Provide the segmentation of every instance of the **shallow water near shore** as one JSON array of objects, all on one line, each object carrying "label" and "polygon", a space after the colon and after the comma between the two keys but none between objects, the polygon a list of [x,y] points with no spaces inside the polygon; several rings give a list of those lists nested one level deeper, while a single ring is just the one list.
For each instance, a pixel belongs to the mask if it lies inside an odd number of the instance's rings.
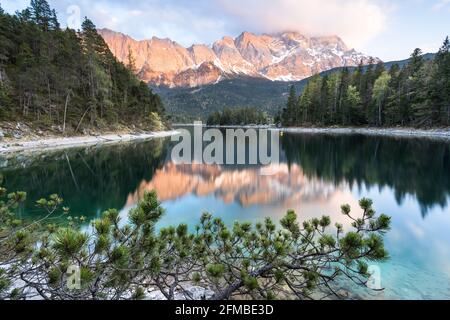
[{"label": "shallow water near shore", "polygon": [[261,175],[261,166],[177,165],[170,160],[170,152],[173,144],[166,138],[108,146],[95,146],[35,154],[18,154],[13,158],[0,157],[0,172],[8,191],[21,190],[27,191],[29,200],[19,213],[23,218],[36,219],[40,214],[33,204],[36,200],[54,193],[60,194],[74,214],[95,218],[108,208],[120,208],[123,216],[136,204],[146,191],[156,190],[167,212],[157,227],[185,223],[193,228],[203,212],[210,212],[221,217],[230,225],[236,220],[254,222],[270,217],[278,221],[288,209],[295,209],[301,220],[326,215],[349,228],[349,223],[340,213],[340,205],[348,202],[357,213],[359,198],[366,197],[373,199],[377,212],[392,216],[392,229],[386,236],[386,245],[391,257],[388,262],[380,264],[382,285],[386,290],[380,294],[357,288],[351,288],[351,296],[355,298],[380,299],[450,299],[450,142],[417,138],[408,139],[352,134],[341,135],[285,133],[281,140],[281,163],[271,168],[276,174],[269,176]]}]

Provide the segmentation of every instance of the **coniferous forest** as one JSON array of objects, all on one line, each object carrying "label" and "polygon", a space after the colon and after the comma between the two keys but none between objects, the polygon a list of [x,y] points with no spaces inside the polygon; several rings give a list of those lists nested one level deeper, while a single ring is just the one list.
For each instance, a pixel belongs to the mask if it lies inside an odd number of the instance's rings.
[{"label": "coniferous forest", "polygon": [[133,57],[130,57],[128,65],[124,65],[115,58],[91,21],[85,18],[80,31],[61,29],[55,12],[45,0],[31,0],[30,7],[13,15],[7,14],[0,7],[0,121],[21,121],[46,128],[55,126],[64,132],[80,132],[86,128],[106,128],[133,124],[141,127],[160,119],[164,112],[163,105],[159,97],[152,92],[145,83],[138,80],[133,73]]},{"label": "coniferous forest", "polygon": [[220,125],[224,126],[231,125],[264,125],[269,124],[270,120],[268,115],[264,112],[256,109],[257,108],[244,108],[232,109],[226,108],[221,112],[215,112],[210,115],[207,120],[207,125]]},{"label": "coniferous forest", "polygon": [[321,76],[317,75],[310,80],[298,98],[292,86],[287,105],[281,115],[281,123],[286,126],[327,126],[331,125],[344,126],[375,126],[379,127],[408,126],[425,128],[450,126],[450,43],[448,36],[433,60],[424,59],[421,49],[416,49],[411,56],[409,63],[401,68],[397,63],[388,69],[382,63],[365,67],[361,65],[354,71],[344,68],[339,72]]}]

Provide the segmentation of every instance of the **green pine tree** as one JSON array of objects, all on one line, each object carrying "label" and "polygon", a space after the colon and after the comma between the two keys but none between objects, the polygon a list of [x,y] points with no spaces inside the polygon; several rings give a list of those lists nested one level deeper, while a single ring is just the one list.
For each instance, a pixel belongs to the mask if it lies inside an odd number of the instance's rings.
[{"label": "green pine tree", "polygon": [[434,71],[433,80],[433,101],[436,105],[436,109],[434,115],[434,121],[446,126],[450,125],[450,41],[448,36],[446,38],[436,57],[436,67]]},{"label": "green pine tree", "polygon": [[288,126],[294,125],[295,124],[297,108],[297,98],[295,86],[291,85],[289,92],[288,100],[285,108],[283,111],[282,120],[283,118],[283,125]]},{"label": "green pine tree", "polygon": [[[0,120],[8,119],[26,122],[47,128],[56,127],[64,133],[78,133],[93,128],[115,127],[121,124],[132,124],[145,128],[152,127],[155,119],[160,118],[164,121],[164,107],[160,99],[124,65],[115,58],[101,36],[97,33],[95,25],[88,18],[84,22],[80,33],[69,29],[61,30],[55,11],[45,0],[33,0],[29,7],[12,16],[0,11],[0,75],[2,112]],[[160,114],[155,118],[154,113]]]}]

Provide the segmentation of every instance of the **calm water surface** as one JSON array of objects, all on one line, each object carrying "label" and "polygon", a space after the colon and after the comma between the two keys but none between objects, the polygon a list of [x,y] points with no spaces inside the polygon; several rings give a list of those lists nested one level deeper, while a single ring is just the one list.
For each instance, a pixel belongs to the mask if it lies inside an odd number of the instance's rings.
[{"label": "calm water surface", "polygon": [[277,220],[289,209],[295,209],[302,220],[329,214],[334,221],[350,225],[340,213],[340,204],[349,203],[356,211],[359,198],[366,197],[373,198],[377,212],[393,216],[393,227],[386,237],[386,242],[391,258],[389,262],[381,264],[383,293],[370,293],[365,290],[353,289],[355,296],[364,298],[425,299],[450,298],[450,143],[423,139],[382,138],[378,137],[285,134],[282,138],[282,162],[272,169],[277,174],[269,176],[261,175],[261,170],[268,169],[255,166],[222,166],[176,165],[170,161],[171,139],[161,139],[138,143],[62,151],[31,156],[0,157],[0,172],[8,190],[23,190],[28,193],[29,201],[19,212],[25,218],[35,218],[40,214],[33,205],[36,200],[54,193],[60,194],[75,214],[95,218],[108,208],[120,208],[124,217],[146,191],[155,189],[167,211],[159,226],[183,223],[194,226],[203,212],[212,212],[230,224],[237,220],[255,222],[269,216]]}]

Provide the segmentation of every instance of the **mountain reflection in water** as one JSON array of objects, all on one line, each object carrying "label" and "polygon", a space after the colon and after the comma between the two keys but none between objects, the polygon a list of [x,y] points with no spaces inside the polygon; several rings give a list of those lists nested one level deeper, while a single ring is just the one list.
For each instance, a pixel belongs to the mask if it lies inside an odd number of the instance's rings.
[{"label": "mountain reflection in water", "polygon": [[337,189],[333,184],[319,179],[314,180],[308,179],[297,164],[289,168],[287,164],[271,165],[268,170],[274,175],[262,175],[261,171],[268,167],[230,170],[218,165],[179,165],[169,162],[163,168],[156,171],[151,181],[143,180],[136,191],[128,196],[126,207],[134,205],[143,197],[144,193],[152,190],[156,191],[161,201],[175,200],[181,197],[191,194],[198,197],[206,197],[211,195],[227,204],[235,202],[245,208],[255,205],[270,205],[293,206],[300,201],[310,199],[325,200]]},{"label": "mountain reflection in water", "polygon": [[[375,137],[356,135],[335,135],[285,134],[281,140],[281,164],[267,167],[252,166],[176,165],[170,160],[171,143],[168,139],[101,147],[93,147],[31,155],[0,156],[0,172],[5,186],[9,191],[22,190],[27,192],[28,200],[18,213],[24,218],[35,219],[40,216],[34,201],[54,193],[61,195],[74,214],[94,218],[109,208],[121,208],[123,217],[141,199],[145,191],[156,190],[166,212],[157,228],[184,222],[193,228],[203,212],[207,211],[224,219],[227,224],[239,221],[258,222],[268,216],[277,221],[290,209],[294,209],[302,220],[326,215],[349,228],[349,220],[340,213],[340,205],[349,203],[356,214],[360,197],[373,198],[376,211],[393,216],[392,229],[386,236],[386,245],[392,260],[382,264],[382,285],[387,289],[374,298],[417,299],[450,299],[450,142],[426,139]],[[367,298],[367,292],[355,290],[359,296]],[[260,171],[268,171],[276,174],[266,176]]]},{"label": "mountain reflection in water", "polygon": [[423,217],[437,206],[443,210],[447,209],[450,192],[450,143],[425,139],[404,139],[360,136],[307,135],[286,134],[282,139],[281,164],[275,168],[276,176],[260,176],[261,166],[175,166],[170,160],[171,142],[167,139],[159,139],[146,142],[54,152],[33,156],[0,157],[0,173],[8,190],[25,190],[28,194],[27,212],[35,209],[34,201],[54,193],[60,194],[75,212],[90,216],[111,208],[120,208],[136,202],[142,195],[144,190],[156,189],[161,200],[171,200],[191,194],[202,197],[212,196],[227,204],[235,201],[244,208],[254,205],[274,205],[280,203],[287,207],[299,200],[314,197],[325,198],[338,189],[355,188],[359,190],[376,188],[380,191],[389,187],[399,206],[411,196],[419,206]]}]

